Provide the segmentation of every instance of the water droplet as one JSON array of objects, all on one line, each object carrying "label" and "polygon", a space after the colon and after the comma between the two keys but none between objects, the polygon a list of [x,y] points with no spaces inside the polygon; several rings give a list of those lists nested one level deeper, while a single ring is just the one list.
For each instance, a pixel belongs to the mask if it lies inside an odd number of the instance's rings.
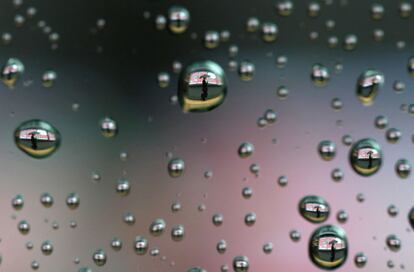
[{"label": "water droplet", "polygon": [[265,22],[262,26],[262,39],[266,42],[274,42],[277,38],[278,32],[278,28],[276,24],[274,23],[269,22]]},{"label": "water droplet", "polygon": [[173,158],[175,159],[170,160],[168,164],[168,172],[170,176],[171,177],[176,178],[182,176],[184,172],[185,168],[185,164],[183,160],[178,158]]},{"label": "water droplet", "polygon": [[374,29],[373,33],[373,37],[375,41],[379,42],[383,40],[385,35],[385,34],[384,30],[380,29]]},{"label": "water droplet", "polygon": [[32,242],[31,243],[30,241],[26,243],[26,248],[29,250],[33,249],[34,246]]},{"label": "water droplet", "polygon": [[47,256],[52,254],[53,250],[53,246],[51,242],[49,241],[44,241],[41,245],[41,250],[43,254]]},{"label": "water droplet", "polygon": [[345,223],[348,219],[348,213],[344,210],[339,210],[337,214],[337,219],[339,223]]},{"label": "water droplet", "polygon": [[40,198],[40,201],[43,206],[47,208],[51,207],[53,205],[54,201],[53,196],[48,193],[43,193]]},{"label": "water droplet", "polygon": [[269,242],[267,242],[263,245],[262,249],[265,254],[269,254],[272,253],[273,249],[274,248],[273,243]]},{"label": "water droplet", "polygon": [[130,225],[134,225],[135,223],[135,215],[130,212],[125,212],[123,216],[123,220],[126,224]]},{"label": "water droplet", "polygon": [[342,137],[342,141],[344,145],[349,146],[353,143],[353,139],[351,135],[347,134]]},{"label": "water droplet", "polygon": [[57,78],[57,73],[51,70],[49,70],[45,72],[44,73],[42,76],[42,83],[44,87],[48,87],[48,88],[53,86],[55,81]]},{"label": "water droplet", "polygon": [[212,31],[206,31],[204,35],[204,46],[209,49],[212,49],[218,47],[220,42],[220,35],[218,31],[214,31],[210,30]]},{"label": "water droplet", "polygon": [[344,175],[343,171],[339,168],[336,168],[332,170],[331,175],[332,179],[337,182],[343,181],[342,180],[344,176]]},{"label": "water droplet", "polygon": [[1,39],[3,43],[3,44],[8,45],[6,44],[10,44],[13,38],[11,34],[7,32],[5,32],[1,35]]},{"label": "water droplet", "polygon": [[284,68],[286,65],[288,61],[288,60],[287,56],[283,55],[279,55],[281,56],[277,56],[276,61],[276,66],[279,68]]},{"label": "water droplet", "polygon": [[260,167],[258,164],[252,163],[254,164],[251,164],[249,169],[251,170],[249,171],[257,177],[259,175]]},{"label": "water droplet", "polygon": [[391,251],[396,252],[400,250],[401,246],[401,241],[396,235],[392,234],[386,237],[386,243],[388,247]]},{"label": "water droplet", "polygon": [[283,176],[281,176],[278,178],[278,182],[279,186],[284,187],[288,184],[288,180],[287,176],[282,175]]},{"label": "water droplet", "polygon": [[160,236],[164,231],[166,227],[166,224],[164,220],[159,218],[155,220],[151,223],[151,224],[149,228],[150,233],[154,236]]},{"label": "water droplet", "polygon": [[388,124],[388,120],[387,117],[380,115],[376,117],[374,123],[376,128],[381,129],[382,129],[386,128]]},{"label": "water droplet", "polygon": [[181,241],[184,237],[185,233],[184,226],[182,225],[177,225],[173,227],[171,231],[171,238],[175,241]]},{"label": "water droplet", "polygon": [[107,255],[105,251],[101,249],[99,249],[95,251],[92,257],[92,258],[94,262],[97,266],[104,266],[106,264],[107,260]]},{"label": "water droplet", "polygon": [[347,34],[344,38],[343,44],[343,48],[348,51],[354,50],[355,49],[358,42],[358,39],[356,35],[352,34]]},{"label": "water droplet", "polygon": [[18,223],[18,229],[20,232],[20,233],[24,235],[29,233],[30,229],[30,224],[25,220],[23,220]]},{"label": "water droplet", "polygon": [[301,233],[297,230],[291,230],[289,234],[290,238],[293,242],[297,242],[299,241],[301,237]]},{"label": "water droplet", "polygon": [[389,205],[387,209],[388,213],[391,217],[396,217],[398,215],[399,211],[399,210],[395,205],[391,204],[392,205]]},{"label": "water droplet", "polygon": [[277,11],[280,16],[288,16],[292,14],[294,6],[293,2],[289,0],[283,0],[276,3],[276,9]]},{"label": "water droplet", "polygon": [[245,215],[244,221],[247,226],[253,226],[255,223],[257,219],[257,217],[255,213],[254,212],[250,212]]},{"label": "water droplet", "polygon": [[172,204],[171,207],[172,212],[177,212],[181,210],[181,204],[178,202],[176,202]]},{"label": "water droplet", "polygon": [[263,116],[268,123],[271,124],[276,122],[277,120],[277,116],[278,118],[277,114],[274,110],[270,109],[266,110]]},{"label": "water droplet", "polygon": [[24,198],[21,194],[17,195],[13,198],[11,202],[12,206],[15,210],[21,210],[23,208],[24,204]]},{"label": "water droplet", "polygon": [[402,18],[407,18],[411,16],[412,10],[412,6],[410,2],[401,2],[399,6],[399,11],[401,19]]},{"label": "water droplet", "polygon": [[105,117],[100,121],[100,125],[101,133],[102,135],[107,138],[111,138],[115,137],[118,132],[118,127],[116,121],[115,121],[109,117]]},{"label": "water droplet", "polygon": [[328,140],[324,140],[319,143],[318,148],[319,154],[323,160],[328,161],[332,160],[335,157],[336,153],[336,146],[334,142]]},{"label": "water droplet", "polygon": [[393,144],[397,143],[400,139],[402,135],[401,131],[395,128],[391,128],[386,131],[386,138],[388,142]]},{"label": "water droplet", "polygon": [[164,88],[168,87],[170,82],[170,77],[169,73],[165,72],[160,72],[157,77],[157,80],[159,87]]},{"label": "water droplet", "polygon": [[251,197],[253,194],[253,189],[250,187],[244,187],[242,191],[242,196],[246,199],[252,198]]},{"label": "water droplet", "polygon": [[328,82],[330,78],[330,73],[327,67],[326,67],[321,64],[314,64],[312,67],[312,69],[311,78],[314,84],[315,85],[319,87],[325,86]]},{"label": "water droplet", "polygon": [[411,165],[409,161],[405,159],[399,159],[395,165],[395,170],[397,174],[400,178],[404,179],[409,177],[411,172]]},{"label": "water droplet", "polygon": [[383,5],[378,3],[373,3],[371,7],[371,17],[376,20],[379,20],[383,18],[385,11],[385,9]]},{"label": "water droplet", "polygon": [[314,231],[309,242],[309,250],[311,259],[314,264],[320,268],[329,270],[334,269],[339,267],[346,261],[348,249],[348,244],[345,232],[344,230],[336,226],[330,225],[327,225],[320,227]]},{"label": "water droplet", "polygon": [[277,95],[280,100],[282,100],[286,99],[289,94],[289,89],[285,86],[281,85],[283,86],[278,87],[277,91]]},{"label": "water droplet", "polygon": [[247,19],[246,26],[246,31],[249,32],[254,32],[258,31],[260,24],[260,22],[258,18],[254,17],[251,17]]},{"label": "water droplet", "polygon": [[31,267],[33,270],[37,270],[40,266],[40,264],[36,261],[32,261],[31,266]]},{"label": "water droplet", "polygon": [[210,61],[205,61],[201,62],[196,62],[188,66],[181,75],[179,80],[178,93],[180,104],[184,112],[203,112],[210,111],[221,105],[223,103],[227,93],[227,81],[226,76],[221,66],[214,62]]},{"label": "water droplet", "polygon": [[131,187],[131,186],[128,180],[124,179],[117,180],[116,191],[119,195],[126,196],[130,193]]},{"label": "water droplet", "polygon": [[78,272],[93,272],[92,269],[91,269],[87,267],[83,267],[81,268],[80,268]]},{"label": "water droplet", "polygon": [[168,12],[169,28],[171,32],[175,34],[179,34],[185,32],[187,29],[189,25],[190,19],[190,14],[188,10],[184,7],[180,6],[172,6],[169,10]]},{"label": "water droplet", "polygon": [[250,265],[248,257],[244,256],[237,256],[233,258],[233,268],[235,272],[247,272],[249,271],[249,267]]},{"label": "water droplet", "polygon": [[225,240],[221,240],[217,243],[216,248],[217,252],[221,254],[225,253],[227,249],[227,244]]},{"label": "water droplet", "polygon": [[359,174],[363,176],[370,176],[377,172],[380,168],[382,161],[382,153],[381,149],[379,145],[375,140],[368,138],[357,141],[351,149],[350,154],[350,162],[353,169]]},{"label": "water droplet", "polygon": [[145,255],[148,250],[149,244],[147,239],[141,236],[137,236],[135,239],[134,246],[135,253],[139,255]]},{"label": "water droplet", "polygon": [[212,221],[215,226],[221,226],[223,223],[224,219],[224,215],[220,213],[216,213],[218,214],[214,214],[212,218]]},{"label": "water droplet", "polygon": [[328,43],[328,47],[331,48],[336,48],[338,46],[339,42],[339,40],[337,36],[330,36],[327,41]]},{"label": "water droplet", "polygon": [[342,109],[343,105],[342,99],[341,101],[339,98],[333,98],[331,102],[331,106],[334,110],[338,111]]},{"label": "water droplet", "polygon": [[49,123],[41,120],[34,119],[24,122],[19,126],[16,129],[14,133],[15,138],[15,142],[18,148],[30,156],[38,159],[47,157],[54,153],[58,148],[60,146],[61,138],[59,131]]},{"label": "water droplet", "polygon": [[306,196],[301,199],[301,200],[299,204],[299,209],[300,213],[304,218],[310,222],[315,223],[320,223],[326,221],[328,218],[330,213],[330,209],[329,205],[322,197],[316,196]]},{"label": "water droplet", "polygon": [[359,268],[361,268],[365,266],[367,262],[367,256],[362,252],[360,252],[355,255],[354,260],[355,265]]},{"label": "water droplet", "polygon": [[239,65],[238,72],[240,79],[244,81],[251,81],[253,78],[255,71],[255,66],[252,62],[248,61],[242,61]]},{"label": "water droplet", "polygon": [[311,17],[317,17],[319,14],[321,7],[320,9],[320,4],[317,2],[311,2],[310,4],[309,2],[308,9],[308,15]]},{"label": "water droplet", "polygon": [[244,142],[239,146],[238,151],[238,153],[240,158],[246,158],[252,155],[254,151],[254,145],[248,142]]},{"label": "water droplet", "polygon": [[167,20],[165,16],[163,15],[157,15],[155,18],[155,26],[157,30],[164,30],[166,26],[167,22]]},{"label": "water droplet", "polygon": [[69,208],[72,209],[77,209],[79,207],[80,203],[80,196],[76,193],[71,193],[67,196],[66,201],[66,203]]},{"label": "water droplet", "polygon": [[123,243],[121,239],[115,237],[115,238],[112,239],[111,244],[110,244],[112,249],[115,251],[120,251],[122,248]]},{"label": "water droplet", "polygon": [[365,105],[371,105],[377,95],[379,90],[383,87],[385,80],[383,73],[376,70],[369,69],[362,73],[359,77],[357,83],[357,91],[356,91],[358,99]]},{"label": "water droplet", "polygon": [[361,203],[365,201],[365,195],[362,193],[358,193],[356,197],[357,201]]}]

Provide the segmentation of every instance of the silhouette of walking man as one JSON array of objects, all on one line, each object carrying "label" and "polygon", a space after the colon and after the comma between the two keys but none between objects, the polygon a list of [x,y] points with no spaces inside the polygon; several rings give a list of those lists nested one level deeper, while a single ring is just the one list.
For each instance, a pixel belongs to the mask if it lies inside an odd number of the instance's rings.
[{"label": "silhouette of walking man", "polygon": [[369,151],[367,152],[368,156],[368,161],[369,159],[368,163],[368,167],[369,169],[372,168],[373,156],[372,158],[373,152],[371,151]]},{"label": "silhouette of walking man", "polygon": [[202,83],[202,89],[201,98],[204,102],[207,98],[208,94],[208,83],[206,79],[207,77],[206,75],[202,75],[204,76],[200,76],[203,78]]},{"label": "silhouette of walking man", "polygon": [[30,140],[31,140],[32,149],[37,150],[37,140],[35,136],[35,133],[32,133],[31,136]]},{"label": "silhouette of walking man", "polygon": [[319,205],[315,207],[315,209],[317,216],[315,217],[319,218],[321,214],[320,207]]},{"label": "silhouette of walking man", "polygon": [[329,242],[329,243],[331,246],[331,256],[330,260],[332,263],[335,259],[336,251],[335,244],[337,243],[336,239],[334,239]]}]

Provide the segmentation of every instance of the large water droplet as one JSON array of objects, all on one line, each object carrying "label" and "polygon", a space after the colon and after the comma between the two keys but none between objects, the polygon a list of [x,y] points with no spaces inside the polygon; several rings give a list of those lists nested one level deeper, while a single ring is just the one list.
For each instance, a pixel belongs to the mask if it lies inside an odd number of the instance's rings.
[{"label": "large water droplet", "polygon": [[18,229],[20,233],[24,235],[29,233],[30,229],[30,224],[25,220],[21,220],[18,224]]},{"label": "large water droplet", "polygon": [[134,249],[136,253],[136,254],[141,255],[145,255],[148,250],[149,244],[147,239],[141,236],[137,236],[135,239],[134,245]]},{"label": "large water droplet", "polygon": [[330,213],[330,209],[329,205],[322,197],[316,196],[304,196],[306,197],[302,198],[299,204],[299,209],[300,213],[304,218],[310,222],[315,223],[320,223],[326,221],[328,218]]},{"label": "large water droplet", "polygon": [[350,162],[353,169],[359,174],[363,176],[368,176],[372,175],[377,172],[380,168],[382,161],[382,154],[381,149],[379,145],[376,141],[372,139],[366,138],[359,141],[355,143],[351,149],[350,154]]},{"label": "large water droplet", "polygon": [[356,254],[354,258],[355,265],[360,268],[361,268],[365,266],[367,262],[367,256],[362,252],[360,252]]},{"label": "large water droplet", "polygon": [[160,236],[164,231],[166,227],[166,224],[164,220],[162,219],[155,219],[151,224],[149,228],[150,232],[153,236]]},{"label": "large water droplet", "polygon": [[348,249],[348,245],[346,235],[344,230],[336,226],[332,225],[327,225],[320,227],[314,231],[309,242],[309,251],[310,257],[313,263],[317,266],[324,269],[334,269],[339,267],[346,261]]},{"label": "large water droplet", "polygon": [[24,72],[25,69],[23,64],[19,59],[15,58],[10,58],[2,68],[1,73],[1,79],[5,85],[9,87],[13,87],[16,83],[19,78]]},{"label": "large water droplet", "polygon": [[184,7],[180,6],[172,6],[169,10],[168,12],[169,28],[172,33],[178,34],[182,33],[186,31],[189,25],[190,19],[190,14],[188,10]]},{"label": "large water droplet", "polygon": [[225,74],[222,68],[216,63],[211,61],[195,62],[188,66],[181,74],[178,87],[178,95],[181,106],[184,112],[204,112],[212,110],[223,103],[227,93],[227,82]]},{"label": "large water droplet", "polygon": [[330,73],[327,67],[326,67],[321,64],[314,64],[312,67],[311,78],[314,84],[319,87],[325,86],[328,82],[330,78]]},{"label": "large water droplet", "polygon": [[53,246],[51,242],[49,241],[44,241],[41,245],[41,252],[45,255],[47,256],[52,254],[53,250]]},{"label": "large water droplet", "polygon": [[185,168],[185,164],[183,160],[178,158],[173,158],[175,159],[171,159],[168,164],[168,172],[170,176],[171,177],[175,177],[173,178],[180,177],[184,172]]},{"label": "large water droplet", "polygon": [[392,251],[396,252],[400,250],[401,246],[401,240],[396,235],[392,234],[386,237],[386,243],[389,249]]},{"label": "large water droplet", "polygon": [[324,140],[319,143],[318,148],[319,154],[323,160],[328,161],[332,160],[335,157],[336,153],[336,147],[335,143],[329,140]]},{"label": "large water droplet", "polygon": [[43,76],[42,77],[42,83],[44,87],[52,87],[57,78],[57,73],[51,70],[44,72]]},{"label": "large water droplet", "polygon": [[23,208],[24,204],[24,198],[21,194],[17,195],[13,198],[11,202],[12,206],[15,210],[21,210]]},{"label": "large water droplet", "polygon": [[262,26],[262,39],[266,42],[273,42],[276,40],[278,32],[278,28],[276,24],[274,23],[269,22],[265,22]]},{"label": "large water droplet", "polygon": [[80,196],[76,193],[71,193],[67,196],[66,201],[66,203],[69,208],[72,209],[77,209],[79,207],[80,203]]},{"label": "large water droplet", "polygon": [[405,159],[399,159],[395,165],[395,170],[398,176],[403,179],[408,178],[411,172],[411,165],[409,161]]},{"label": "large water droplet", "polygon": [[100,127],[102,135],[107,138],[111,138],[115,137],[118,131],[118,129],[116,121],[115,121],[109,117],[104,117],[100,122]]},{"label": "large water droplet", "polygon": [[104,266],[106,264],[107,260],[107,255],[105,251],[101,249],[99,249],[95,251],[92,257],[92,258],[94,262],[97,266]]},{"label": "large water droplet", "polygon": [[242,61],[239,65],[238,69],[238,73],[241,80],[246,81],[248,81],[252,80],[255,72],[255,66],[252,62],[245,60],[247,61]]},{"label": "large water droplet", "polygon": [[41,120],[33,119],[35,120],[30,120],[23,123],[18,127],[16,129],[14,134],[15,138],[15,142],[18,148],[27,154],[34,158],[38,159],[47,157],[54,153],[58,148],[61,141],[61,137],[59,131],[49,123]]},{"label": "large water droplet", "polygon": [[385,80],[384,75],[380,72],[376,70],[367,70],[361,74],[358,79],[357,84],[357,91],[356,91],[358,99],[365,105],[371,105],[377,95],[379,90],[384,84]]},{"label": "large water droplet", "polygon": [[249,270],[250,262],[249,264],[249,259],[245,256],[237,256],[233,258],[233,268],[235,272],[248,272]]},{"label": "large water droplet", "polygon": [[244,142],[239,146],[238,151],[238,153],[240,158],[246,158],[252,155],[254,151],[254,145],[248,142]]},{"label": "large water droplet", "polygon": [[175,241],[180,241],[184,238],[185,232],[184,226],[182,225],[177,225],[173,227],[171,231],[171,238]]}]

